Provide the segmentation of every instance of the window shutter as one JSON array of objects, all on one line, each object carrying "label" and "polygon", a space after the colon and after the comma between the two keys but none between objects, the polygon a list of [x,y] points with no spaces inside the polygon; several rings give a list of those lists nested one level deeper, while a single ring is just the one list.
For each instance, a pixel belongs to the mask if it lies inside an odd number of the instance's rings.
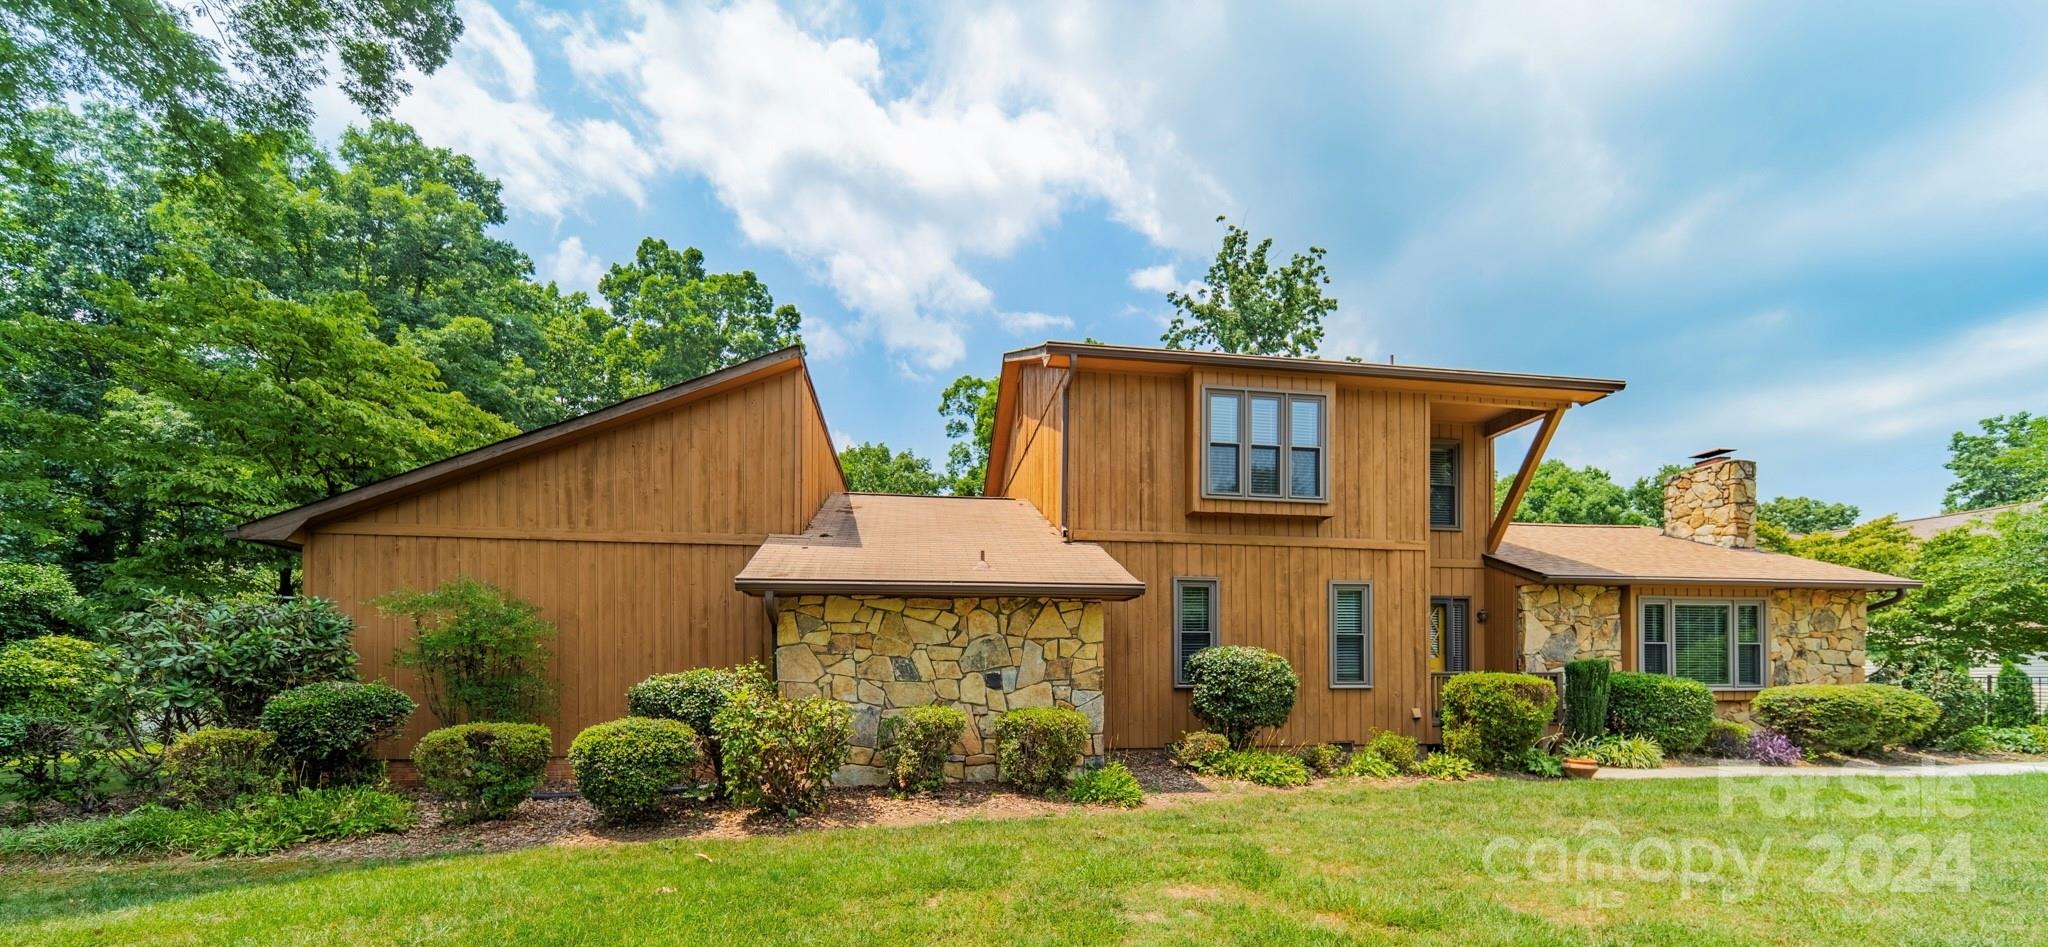
[{"label": "window shutter", "polygon": [[1194,653],[1215,645],[1214,614],[1214,584],[1206,582],[1183,581],[1178,588],[1175,669],[1175,684],[1183,684],[1187,682],[1186,671],[1187,661]]},{"label": "window shutter", "polygon": [[1668,606],[1662,603],[1646,603],[1642,609],[1642,631],[1641,666],[1645,673],[1670,674],[1668,633],[1667,624]]},{"label": "window shutter", "polygon": [[1456,673],[1470,671],[1469,652],[1469,599],[1451,599],[1447,601],[1448,627],[1446,631],[1446,670]]},{"label": "window shutter", "polygon": [[1367,587],[1360,585],[1341,585],[1332,587],[1331,629],[1332,635],[1332,683],[1342,685],[1370,684],[1369,599]]},{"label": "window shutter", "polygon": [[1762,631],[1761,606],[1754,604],[1737,605],[1737,684],[1748,686],[1761,686],[1763,682],[1764,649]]},{"label": "window shutter", "polygon": [[1678,603],[1673,606],[1677,676],[1689,678],[1713,685],[1727,685],[1730,681],[1729,607],[1724,605],[1706,605]]}]

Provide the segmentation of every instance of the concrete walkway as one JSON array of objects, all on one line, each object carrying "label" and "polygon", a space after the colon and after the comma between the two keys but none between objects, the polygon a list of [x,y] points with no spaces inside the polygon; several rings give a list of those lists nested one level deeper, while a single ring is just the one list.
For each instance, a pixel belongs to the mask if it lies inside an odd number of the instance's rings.
[{"label": "concrete walkway", "polygon": [[1657,779],[1768,776],[1983,776],[2048,773],[2048,761],[2020,761],[1909,765],[1865,763],[1850,760],[1847,764],[1774,767],[1732,762],[1719,765],[1666,767],[1655,770],[1603,768],[1595,775],[1595,779]]}]

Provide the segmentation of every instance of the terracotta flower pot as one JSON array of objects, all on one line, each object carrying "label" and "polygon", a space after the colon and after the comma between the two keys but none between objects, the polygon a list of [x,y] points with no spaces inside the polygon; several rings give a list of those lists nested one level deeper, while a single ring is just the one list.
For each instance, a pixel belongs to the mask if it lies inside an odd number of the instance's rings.
[{"label": "terracotta flower pot", "polygon": [[1599,769],[1600,765],[1596,760],[1589,758],[1568,758],[1563,761],[1563,770],[1567,777],[1574,779],[1591,779]]}]

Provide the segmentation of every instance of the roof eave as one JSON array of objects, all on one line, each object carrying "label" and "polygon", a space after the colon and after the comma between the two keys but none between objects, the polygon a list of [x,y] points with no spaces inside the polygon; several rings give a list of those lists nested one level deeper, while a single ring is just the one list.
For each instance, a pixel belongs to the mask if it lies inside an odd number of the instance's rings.
[{"label": "roof eave", "polygon": [[876,595],[927,597],[946,597],[1027,596],[1121,601],[1139,597],[1145,590],[1144,583],[951,583],[905,580],[872,580],[757,578],[738,577],[734,583],[736,589],[744,593]]},{"label": "roof eave", "polygon": [[1582,584],[1621,585],[1653,584],[1772,588],[1859,589],[1867,590],[1915,589],[1923,586],[1920,581],[1896,577],[1884,577],[1869,579],[1810,579],[1779,577],[1716,577],[1602,573],[1547,573],[1504,560],[1490,554],[1484,557],[1487,564],[1536,582]]},{"label": "roof eave", "polygon": [[1004,363],[1035,360],[1053,356],[1083,357],[1299,371],[1421,381],[1542,388],[1591,393],[1597,398],[1626,389],[1626,381],[1618,379],[1499,372],[1288,357],[1172,350],[1138,347],[1050,341],[1045,344],[1005,353]]}]

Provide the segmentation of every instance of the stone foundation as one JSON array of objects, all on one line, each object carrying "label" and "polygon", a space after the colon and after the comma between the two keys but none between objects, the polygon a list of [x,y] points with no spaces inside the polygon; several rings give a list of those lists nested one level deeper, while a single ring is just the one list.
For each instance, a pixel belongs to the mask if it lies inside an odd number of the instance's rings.
[{"label": "stone foundation", "polygon": [[956,705],[969,714],[969,726],[946,767],[949,778],[991,781],[996,775],[993,741],[994,715],[1013,708],[1058,706],[1081,710],[1091,720],[1090,756],[1103,752],[1103,622],[1100,602],[1034,598],[912,598],[809,595],[781,604],[773,669],[782,693],[791,697],[826,696],[855,707],[855,743],[850,762],[834,776],[839,784],[882,785],[890,778],[878,759],[880,720],[900,709],[934,703]]},{"label": "stone foundation", "polygon": [[1524,585],[1517,588],[1517,615],[1523,669],[1532,672],[1554,671],[1571,661],[1583,658],[1607,657],[1619,666],[1622,658],[1621,617],[1621,596],[1619,588],[1594,585]]}]

